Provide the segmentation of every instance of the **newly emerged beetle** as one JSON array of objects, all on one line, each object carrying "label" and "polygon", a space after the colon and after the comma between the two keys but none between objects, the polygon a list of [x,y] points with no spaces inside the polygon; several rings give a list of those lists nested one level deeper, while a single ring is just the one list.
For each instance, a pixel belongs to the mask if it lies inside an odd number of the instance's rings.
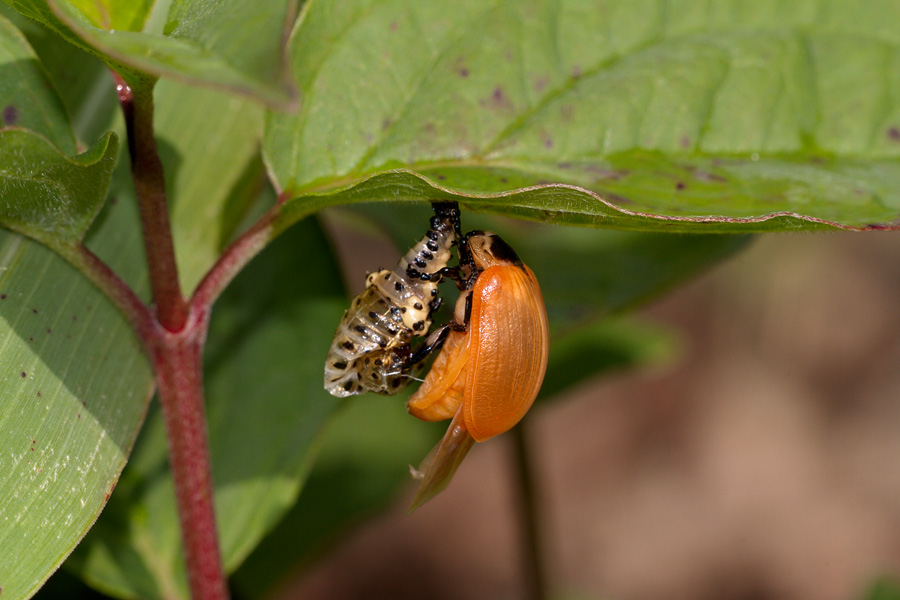
[{"label": "newly emerged beetle", "polygon": [[379,270],[368,275],[364,291],[354,299],[340,322],[326,359],[324,374],[324,388],[334,396],[344,397],[368,391],[384,394],[394,394],[408,382],[411,369],[444,340],[444,332],[430,338],[416,351],[411,350],[410,341],[414,336],[426,336],[431,325],[431,315],[441,304],[437,286],[451,257],[451,248],[459,239],[459,209],[455,202],[433,203],[434,212],[428,232],[399,262],[393,270]]},{"label": "newly emerged beetle", "polygon": [[443,489],[472,445],[507,431],[519,422],[531,406],[543,381],[549,355],[549,330],[545,305],[534,273],[522,263],[515,251],[498,236],[492,232],[473,231],[460,242],[460,260],[465,289],[456,305],[454,323],[448,326],[448,336],[425,381],[409,401],[408,408],[411,414],[428,422],[452,418],[448,431],[414,475],[422,481],[411,508],[419,506]]}]

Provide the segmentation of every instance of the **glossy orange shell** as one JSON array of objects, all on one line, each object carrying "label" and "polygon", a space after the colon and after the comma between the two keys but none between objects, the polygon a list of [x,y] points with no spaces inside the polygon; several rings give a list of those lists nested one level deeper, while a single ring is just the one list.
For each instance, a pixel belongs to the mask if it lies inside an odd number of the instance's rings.
[{"label": "glossy orange shell", "polygon": [[549,350],[549,330],[545,306],[536,278],[528,266],[494,265],[480,274],[473,288],[471,314],[467,332],[452,331],[442,351],[426,378],[425,382],[409,402],[409,409],[413,415],[426,420],[442,420],[454,416],[457,410],[461,410],[466,429],[476,441],[483,441],[508,430],[518,423],[530,408],[541,386],[546,369]]}]

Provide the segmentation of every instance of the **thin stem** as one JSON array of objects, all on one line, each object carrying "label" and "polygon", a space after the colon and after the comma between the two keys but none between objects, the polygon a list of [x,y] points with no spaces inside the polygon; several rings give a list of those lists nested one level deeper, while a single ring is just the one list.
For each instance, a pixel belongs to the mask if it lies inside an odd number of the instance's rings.
[{"label": "thin stem", "polygon": [[125,282],[105,263],[83,244],[78,244],[61,249],[57,248],[57,253],[71,264],[95,285],[102,292],[106,295],[128,320],[139,339],[146,345],[154,335],[157,324],[150,310]]},{"label": "thin stem", "polygon": [[196,600],[224,600],[229,597],[219,549],[214,507],[213,488],[205,413],[202,374],[202,354],[208,323],[206,314],[193,313],[183,332],[176,334],[163,334],[155,347],[151,348],[151,357],[157,377],[158,391],[167,431],[170,465],[173,475],[191,595]]},{"label": "thin stem", "polygon": [[159,321],[168,331],[178,331],[184,326],[187,319],[187,305],[180,288],[170,224],[163,169],[158,153],[153,128],[153,95],[154,79],[140,79],[129,86],[120,76],[116,75],[118,93],[126,124],[133,179],[140,212],[151,287]]},{"label": "thin stem", "polygon": [[191,300],[191,306],[199,310],[209,310],[212,305],[221,293],[247,263],[261,251],[271,239],[274,234],[274,222],[278,215],[282,202],[281,198],[278,203],[269,210],[252,226],[230,245],[226,248],[217,261],[199,284]]},{"label": "thin stem", "polygon": [[527,418],[510,431],[513,446],[516,475],[516,482],[521,502],[522,516],[522,529],[525,540],[525,554],[523,558],[523,564],[528,585],[528,597],[532,600],[547,600],[549,596],[544,562],[542,556],[542,546],[537,490],[533,474],[533,462],[531,458],[525,428]]}]

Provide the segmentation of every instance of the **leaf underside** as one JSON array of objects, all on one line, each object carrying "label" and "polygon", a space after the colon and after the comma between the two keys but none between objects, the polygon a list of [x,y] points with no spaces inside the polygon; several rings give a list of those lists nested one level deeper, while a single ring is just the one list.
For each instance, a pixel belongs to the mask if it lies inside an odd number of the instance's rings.
[{"label": "leaf underside", "polygon": [[722,2],[489,2],[411,3],[389,2],[313,3],[291,41],[295,72],[305,99],[299,113],[270,115],[264,146],[273,177],[298,207],[285,206],[284,223],[323,205],[362,200],[453,197],[467,206],[548,222],[662,231],[719,232],[897,228],[900,208],[900,30],[887,24],[900,21],[900,3],[887,1],[854,4],[820,1],[770,3]]}]

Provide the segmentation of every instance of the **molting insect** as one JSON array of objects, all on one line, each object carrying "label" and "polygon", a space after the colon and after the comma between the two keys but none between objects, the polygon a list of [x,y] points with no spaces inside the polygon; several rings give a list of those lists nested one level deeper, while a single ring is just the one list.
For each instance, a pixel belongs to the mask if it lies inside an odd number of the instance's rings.
[{"label": "molting insect", "polygon": [[425,381],[409,401],[409,412],[420,419],[434,421],[452,418],[448,431],[414,474],[421,482],[412,506],[413,510],[445,488],[463,458],[476,441],[483,441],[508,430],[518,423],[534,402],[544,378],[549,354],[549,327],[544,301],[534,273],[522,263],[515,251],[495,233],[473,230],[459,244],[462,293],[455,307],[454,322],[444,327],[447,338]]},{"label": "molting insect", "polygon": [[368,391],[384,394],[395,394],[408,382],[410,371],[445,340],[446,332],[437,332],[413,352],[409,341],[415,336],[426,336],[431,326],[431,315],[441,304],[438,287],[451,256],[451,249],[460,238],[460,214],[456,202],[441,202],[432,204],[435,213],[425,236],[403,256],[393,270],[380,270],[367,275],[365,290],[355,298],[341,320],[326,359],[324,374],[324,388],[334,396],[344,397]]}]

